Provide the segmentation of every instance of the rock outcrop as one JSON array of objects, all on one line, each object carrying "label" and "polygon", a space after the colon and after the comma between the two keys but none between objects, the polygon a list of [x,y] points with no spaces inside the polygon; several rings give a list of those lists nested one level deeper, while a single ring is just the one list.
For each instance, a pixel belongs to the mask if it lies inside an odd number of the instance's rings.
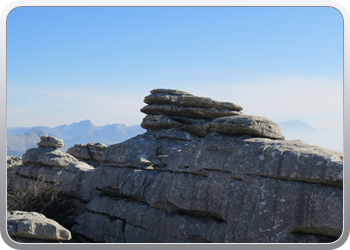
[{"label": "rock outcrop", "polygon": [[144,243],[208,243],[321,243],[334,241],[341,236],[343,224],[343,155],[339,152],[306,144],[299,140],[293,141],[284,140],[281,130],[274,122],[264,117],[241,114],[242,107],[236,104],[216,101],[177,90],[155,89],[144,100],[149,105],[141,110],[147,114],[142,123],[147,132],[120,143],[108,146],[96,143],[78,144],[66,151],[74,158],[68,165],[55,166],[44,159],[48,156],[42,152],[46,148],[31,149],[24,160],[24,165],[14,167],[18,182],[25,177],[37,178],[40,171],[47,171],[48,181],[58,182],[73,178],[65,192],[85,202],[86,206],[75,219],[75,224],[70,230],[95,242],[119,243],[123,242]]},{"label": "rock outcrop", "polygon": [[172,128],[179,128],[200,137],[204,137],[213,132],[217,132],[226,133],[232,135],[249,135],[269,138],[274,139],[284,139],[280,127],[275,123],[269,119],[259,116],[246,115],[240,112],[244,109],[239,105],[233,103],[216,101],[209,98],[202,97],[198,97],[186,92],[166,89],[157,89],[151,91],[151,95],[145,97],[144,102],[149,104],[142,108],[141,112],[148,114],[142,121],[141,126],[149,131]]},{"label": "rock outcrop", "polygon": [[47,242],[53,242],[66,241],[71,239],[71,235],[70,231],[63,227],[59,224],[52,220],[47,218],[42,214],[34,212],[12,211],[7,212],[7,229],[9,236],[13,239],[18,242],[24,243]]}]

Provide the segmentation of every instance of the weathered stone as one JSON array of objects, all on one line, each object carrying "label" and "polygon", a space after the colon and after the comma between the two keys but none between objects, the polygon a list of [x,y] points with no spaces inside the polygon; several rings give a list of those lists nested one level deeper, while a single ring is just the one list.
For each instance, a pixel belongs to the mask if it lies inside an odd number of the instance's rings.
[{"label": "weathered stone", "polygon": [[159,88],[161,89],[156,89],[149,91],[153,94],[158,93],[164,93],[174,95],[186,95],[193,96],[193,95],[187,92],[179,90],[171,89],[163,89]]},{"label": "weathered stone", "polygon": [[[70,147],[67,151],[67,153],[68,153],[75,157],[79,159],[84,160],[89,164],[93,163],[93,161],[102,161],[103,159],[102,157],[107,147],[105,144],[99,143],[89,143],[87,144],[75,144],[74,147]],[[92,162],[90,161],[88,160],[92,160]],[[95,164],[91,164],[94,165],[95,167]]]},{"label": "weathered stone", "polygon": [[75,163],[71,163],[67,166],[66,170],[73,172],[78,172],[82,171],[84,172],[88,172],[94,169],[95,168],[83,162],[73,162]]},{"label": "weathered stone", "polygon": [[240,178],[241,175],[256,175],[282,179],[309,182],[341,186],[343,185],[343,155],[336,151],[326,149],[316,146],[306,144],[299,140],[294,141],[284,140],[275,140],[264,138],[254,138],[247,136],[235,137],[217,133],[214,133],[198,141],[196,140],[192,141],[184,146],[181,151],[177,151],[162,160],[166,165],[165,169],[178,172],[219,171],[227,172],[232,174],[234,178]]},{"label": "weathered stone", "polygon": [[167,115],[184,117],[201,118],[215,119],[216,118],[228,116],[240,115],[243,114],[239,111],[233,111],[229,109],[223,108],[217,109],[219,108],[210,108],[194,107],[190,107],[170,105],[165,105],[151,104],[153,105],[148,105],[142,108],[141,112],[152,115]]},{"label": "weathered stone", "polygon": [[92,158],[92,157],[86,144],[75,144],[74,147],[72,147],[68,148],[67,153],[70,154],[75,157],[79,159],[83,159],[87,160]]},{"label": "weathered stone", "polygon": [[106,149],[107,149],[107,145],[100,143],[88,143],[87,146],[93,159],[97,161],[102,161],[103,159],[103,155]]},{"label": "weathered stone", "polygon": [[224,102],[212,100],[211,98],[199,97],[191,95],[175,95],[167,93],[154,93],[145,97],[144,102],[150,105],[155,104],[175,105],[177,106],[194,107],[209,108],[226,109],[235,111],[239,111],[243,109],[242,107],[236,104],[228,102]]},{"label": "weathered stone", "polygon": [[57,138],[52,136],[41,136],[40,139],[41,139],[39,143],[36,144],[40,147],[49,147],[60,148],[64,147],[64,143],[63,140]]},{"label": "weathered stone", "polygon": [[42,240],[71,240],[71,235],[70,231],[63,227],[61,225],[54,221],[45,217],[45,216],[39,213],[33,212],[11,211],[7,213],[7,226],[8,234],[11,236],[28,238],[32,238]]},{"label": "weathered stone", "polygon": [[285,139],[280,128],[278,125],[269,119],[261,116],[243,115],[236,115],[238,116],[233,116],[218,118],[206,124],[205,128],[209,133],[214,132],[219,132],[231,135],[249,135],[253,136],[264,137],[274,139]]},{"label": "weathered stone", "polygon": [[[124,220],[128,223],[146,230],[151,234],[170,238],[174,242],[223,242],[226,223],[225,223],[214,218],[199,216],[193,216],[186,214],[183,215],[150,207],[148,204],[129,199],[115,197],[99,196],[89,203],[87,207],[90,211],[101,214],[105,214],[113,218],[119,218]],[[133,238],[132,242],[149,242],[144,238]],[[85,224],[90,221],[87,218]],[[197,235],[197,239],[193,237]],[[126,238],[131,238],[131,235]]]},{"label": "weathered stone", "polygon": [[158,134],[157,131],[151,131],[137,136],[118,144],[110,145],[106,150],[103,156],[103,161],[107,163],[111,166],[125,167],[144,168],[152,165],[156,166],[159,165],[159,159],[157,159],[157,155],[168,155],[172,152],[181,149],[184,145],[190,141],[178,140],[169,140],[165,138],[158,139],[156,138]]},{"label": "weathered stone", "polygon": [[178,128],[182,126],[183,124],[174,120],[172,117],[163,115],[146,115],[144,119],[142,120],[141,127],[148,130],[157,130],[174,128]]},{"label": "weathered stone", "polygon": [[40,164],[53,167],[60,167],[64,168],[68,166],[68,164],[74,162],[79,162],[76,158],[69,154],[61,152],[59,149],[56,149],[52,147],[40,147],[38,148],[33,148],[26,151],[22,158],[23,164]]},{"label": "weathered stone", "polygon": [[87,237],[92,239],[96,242],[111,243],[121,243],[125,242],[124,237],[123,228],[124,230],[125,221],[107,216],[107,215],[98,214],[89,212],[86,212],[76,218],[77,224],[73,226],[72,230]]}]

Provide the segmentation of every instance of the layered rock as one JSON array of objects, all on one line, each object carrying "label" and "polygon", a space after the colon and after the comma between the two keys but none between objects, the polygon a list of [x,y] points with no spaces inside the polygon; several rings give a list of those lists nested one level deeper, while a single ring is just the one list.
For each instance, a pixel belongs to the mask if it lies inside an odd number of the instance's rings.
[{"label": "layered rock", "polygon": [[71,235],[70,231],[63,227],[59,224],[52,220],[47,218],[42,214],[34,212],[11,211],[7,213],[7,230],[10,237],[17,241],[22,243],[33,242],[58,242],[64,240],[66,241],[71,239]]},{"label": "layered rock", "polygon": [[70,147],[67,151],[67,153],[72,155],[81,161],[85,162],[92,166],[97,167],[99,163],[99,162],[103,161],[103,157],[102,157],[107,147],[105,144],[101,143],[89,143],[87,144],[75,144],[74,147]]},{"label": "layered rock", "polygon": [[141,126],[149,131],[172,128],[178,128],[200,137],[204,137],[213,132],[219,132],[234,135],[247,135],[277,139],[284,139],[280,127],[275,123],[269,119],[259,116],[246,115],[240,112],[244,109],[239,105],[233,103],[216,101],[209,98],[195,96],[186,92],[167,89],[157,89],[151,91],[151,95],[145,97],[144,102],[149,104],[142,108],[141,112],[148,114],[143,120]]},{"label": "layered rock", "polygon": [[49,166],[54,167],[60,167],[64,168],[68,166],[68,164],[74,162],[79,161],[71,155],[66,153],[61,152],[58,148],[64,146],[63,141],[55,137],[49,136],[42,136],[40,142],[38,143],[39,147],[37,148],[33,148],[28,150],[24,153],[22,158],[23,164],[36,164]]}]

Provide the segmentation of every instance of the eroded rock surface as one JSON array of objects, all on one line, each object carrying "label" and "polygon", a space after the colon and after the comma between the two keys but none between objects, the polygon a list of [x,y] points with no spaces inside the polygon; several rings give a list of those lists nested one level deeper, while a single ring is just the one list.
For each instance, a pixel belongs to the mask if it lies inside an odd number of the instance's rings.
[{"label": "eroded rock surface", "polygon": [[[29,238],[29,239],[50,241],[71,240],[71,235],[70,231],[63,227],[61,225],[54,221],[45,217],[45,216],[39,213],[33,212],[11,211],[7,213],[7,228],[8,234],[12,237]],[[21,242],[25,241],[22,238]]]}]

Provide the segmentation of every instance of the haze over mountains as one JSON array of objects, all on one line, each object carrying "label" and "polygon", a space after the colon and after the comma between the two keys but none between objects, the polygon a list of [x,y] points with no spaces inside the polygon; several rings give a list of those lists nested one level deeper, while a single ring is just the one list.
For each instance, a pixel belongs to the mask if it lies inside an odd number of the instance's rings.
[{"label": "haze over mountains", "polygon": [[124,141],[139,134],[145,133],[145,130],[138,125],[134,126],[127,126],[123,124],[116,124],[101,126],[94,126],[90,120],[85,120],[68,125],[66,124],[52,128],[44,126],[30,127],[25,128],[23,127],[15,127],[7,129],[7,147],[8,155],[17,156],[21,156],[29,148],[37,147],[36,143],[40,142],[40,136],[45,135],[52,135],[63,140],[66,146],[61,150],[65,152],[70,147],[74,146],[74,144],[80,143],[85,144],[91,142],[100,142],[109,145]]},{"label": "haze over mountains", "polygon": [[[22,156],[25,151],[30,148],[35,148],[43,135],[51,135],[64,140],[65,146],[62,150],[64,153],[68,148],[80,143],[85,144],[91,142],[100,142],[109,145],[121,142],[147,131],[139,125],[131,126],[127,126],[123,124],[116,124],[101,126],[94,126],[90,120],[85,120],[68,125],[66,124],[52,128],[44,126],[30,127],[13,127],[7,129],[7,155],[18,156]],[[317,145],[325,148],[343,152],[343,133],[342,129],[317,129],[299,120],[276,123],[281,127],[283,134],[287,140],[294,140],[299,139],[306,143],[313,145]]]}]

